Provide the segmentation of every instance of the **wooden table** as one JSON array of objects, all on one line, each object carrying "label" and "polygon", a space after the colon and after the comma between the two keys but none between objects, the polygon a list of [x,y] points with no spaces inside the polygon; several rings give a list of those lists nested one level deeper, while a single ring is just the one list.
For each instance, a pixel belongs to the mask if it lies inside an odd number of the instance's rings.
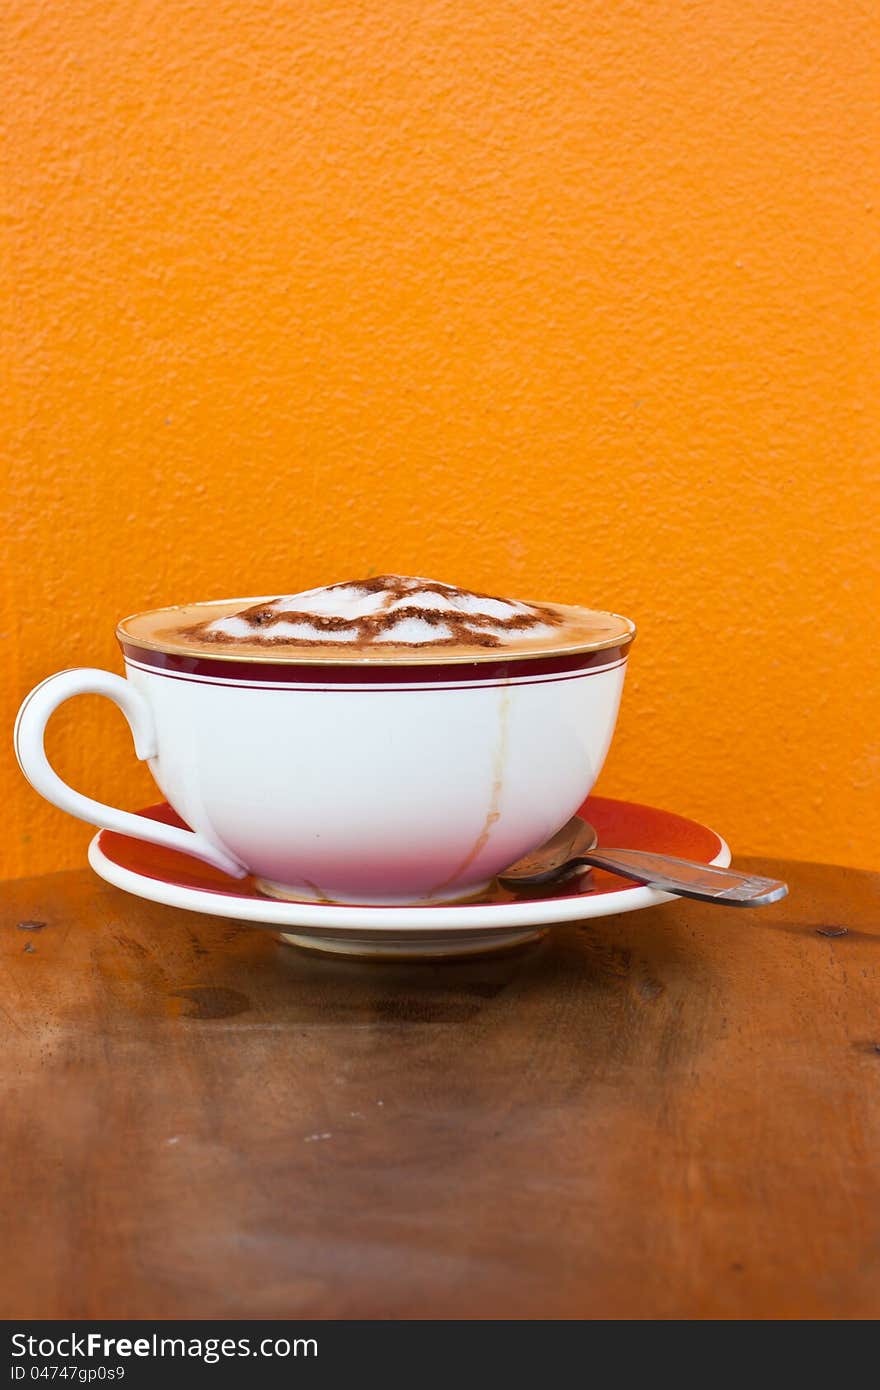
[{"label": "wooden table", "polygon": [[260,930],[152,905],[114,890],[85,870],[2,885],[3,1013],[2,1317],[869,1318],[880,1312],[880,876],[832,867],[750,861],[759,870],[789,879],[787,901],[754,914],[685,903],[554,930],[540,945],[509,954],[450,964],[362,964],[301,953]]}]

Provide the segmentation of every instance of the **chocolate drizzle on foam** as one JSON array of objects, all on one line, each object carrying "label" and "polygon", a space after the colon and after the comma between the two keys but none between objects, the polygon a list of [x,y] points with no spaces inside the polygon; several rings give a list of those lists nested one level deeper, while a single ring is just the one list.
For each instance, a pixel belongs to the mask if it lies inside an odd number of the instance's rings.
[{"label": "chocolate drizzle on foam", "polygon": [[248,644],[256,647],[325,645],[364,650],[389,644],[412,649],[457,647],[498,649],[553,635],[566,619],[554,607],[492,597],[428,579],[386,575],[363,580],[344,582],[263,602],[229,615],[214,618],[181,630],[181,636],[191,641],[219,646]]}]

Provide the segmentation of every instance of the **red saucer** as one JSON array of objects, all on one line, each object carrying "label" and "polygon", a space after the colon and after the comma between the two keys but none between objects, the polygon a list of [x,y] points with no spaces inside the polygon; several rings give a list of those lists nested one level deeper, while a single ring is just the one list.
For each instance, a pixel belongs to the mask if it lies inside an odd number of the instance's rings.
[{"label": "red saucer", "polygon": [[[725,844],[713,830],[677,814],[630,802],[592,796],[585,801],[578,813],[595,827],[601,847],[644,848],[708,864],[717,858]],[[118,868],[146,878],[188,889],[242,899],[262,898],[250,877],[239,881],[187,855],[106,830],[100,832],[96,840],[104,858]],[[588,881],[578,878],[527,895],[529,901],[552,900],[574,896],[621,893],[634,887],[633,881],[594,869]],[[164,802],[144,809],[140,815],[189,829],[168,804]],[[499,889],[484,901],[503,904],[518,900],[518,896]]]}]

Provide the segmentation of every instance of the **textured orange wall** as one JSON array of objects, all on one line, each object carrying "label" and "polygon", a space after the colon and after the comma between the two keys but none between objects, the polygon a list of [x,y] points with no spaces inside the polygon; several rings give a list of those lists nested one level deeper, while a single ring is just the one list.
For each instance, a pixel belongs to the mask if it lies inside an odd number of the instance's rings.
[{"label": "textured orange wall", "polygon": [[[641,623],[618,735],[600,787],[706,818],[741,852],[770,852],[880,867],[877,598],[876,520],[876,352],[877,8],[849,0],[718,0],[657,5],[648,0],[344,0],[167,0],[9,0],[4,9],[8,70],[4,88],[11,342],[5,354],[4,424],[12,426],[2,686],[5,726],[31,683],[70,663],[118,666],[113,621],[132,609],[235,592],[277,592],[380,570],[417,572],[507,594],[618,607]],[[132,806],[152,795],[117,712],[86,699],[58,714],[50,743],[60,769],[85,790]],[[81,864],[88,830],[45,805],[23,783],[6,749],[1,792],[7,812],[1,871],[16,875]]]}]

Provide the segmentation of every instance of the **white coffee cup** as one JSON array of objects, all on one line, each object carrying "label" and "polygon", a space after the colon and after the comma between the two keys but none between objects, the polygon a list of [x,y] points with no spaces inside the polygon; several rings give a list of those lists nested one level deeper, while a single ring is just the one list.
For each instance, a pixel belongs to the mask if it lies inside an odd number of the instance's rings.
[{"label": "white coffee cup", "polygon": [[[488,655],[464,662],[431,661],[409,666],[378,661],[341,663],[192,656],[137,642],[119,625],[127,677],[81,667],[50,676],[25,697],[15,726],[16,753],[25,776],[48,801],[91,824],[190,854],[238,878],[253,873],[261,889],[275,896],[349,903],[433,903],[463,898],[483,890],[496,874],[558,830],[588,796],[601,768],[613,734],[634,624],[621,618],[619,637],[574,653]],[[68,786],[51,768],[44,750],[44,729],[53,711],[71,696],[85,693],[104,694],[122,709],[131,727],[137,756],[146,761],[164,796],[191,831],[99,803]]]}]

